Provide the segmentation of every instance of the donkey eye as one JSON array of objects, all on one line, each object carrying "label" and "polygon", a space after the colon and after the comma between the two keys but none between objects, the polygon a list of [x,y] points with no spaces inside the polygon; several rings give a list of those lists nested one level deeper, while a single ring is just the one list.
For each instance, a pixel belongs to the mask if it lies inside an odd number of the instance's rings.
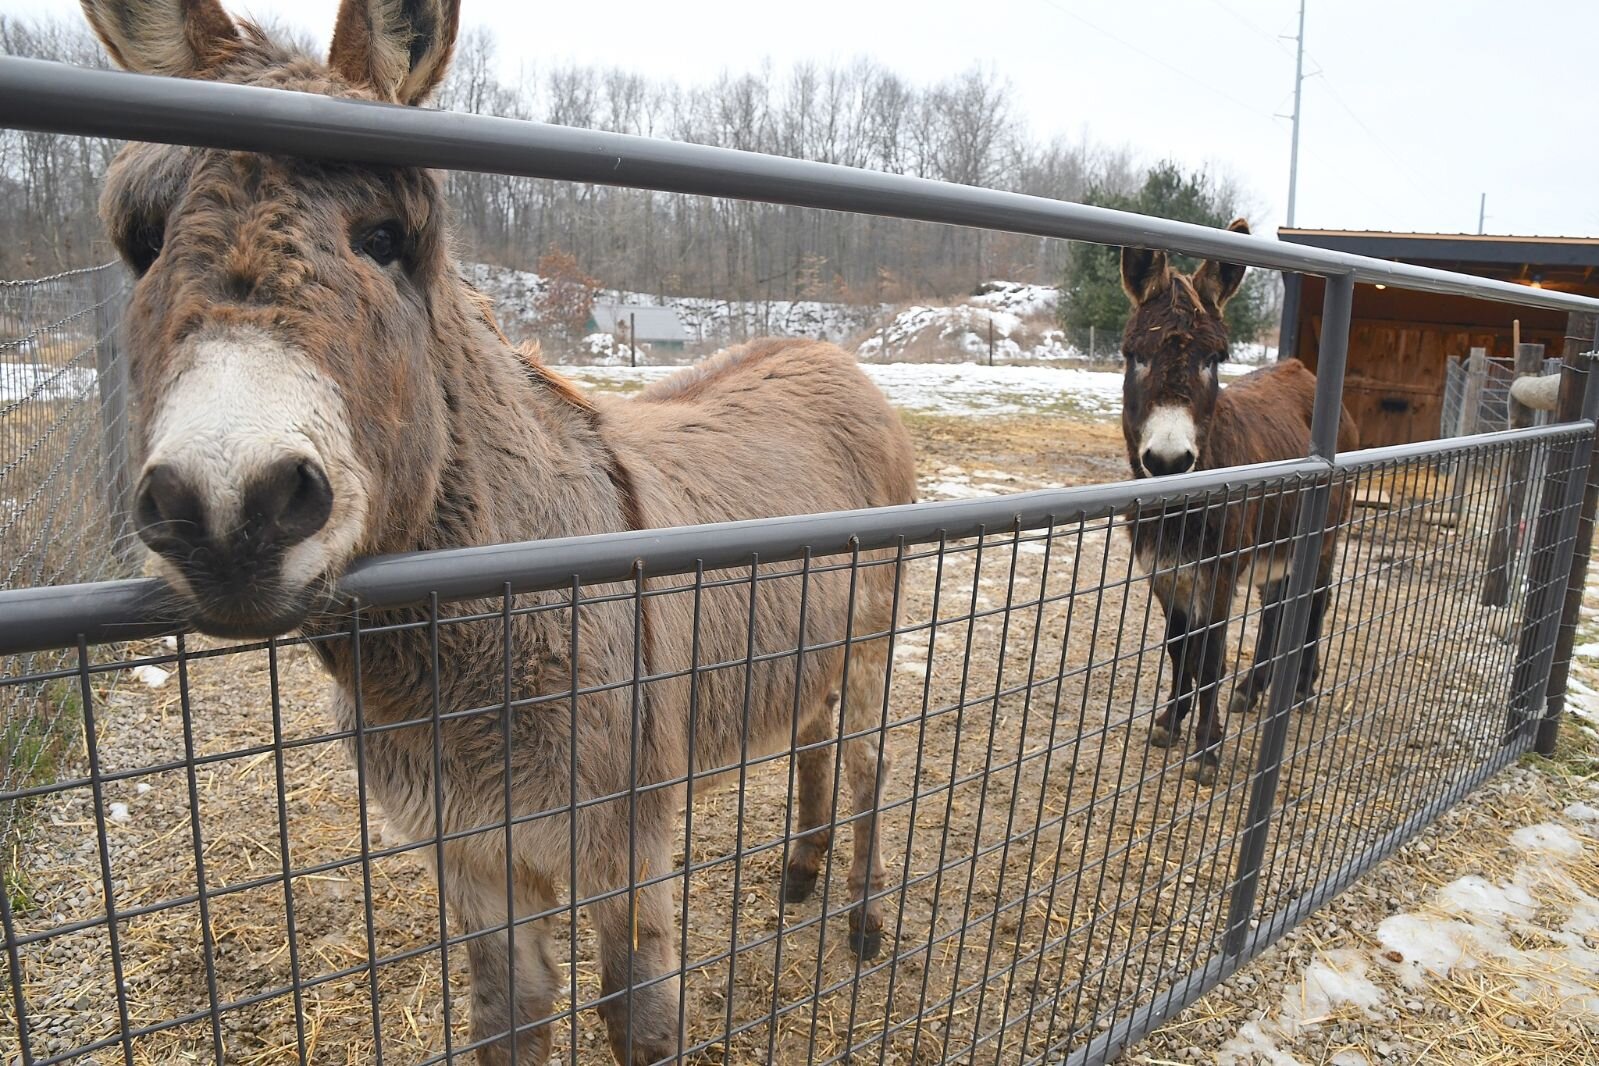
[{"label": "donkey eye", "polygon": [[137,274],[142,276],[149,270],[159,256],[164,244],[164,225],[157,223],[142,226],[133,232],[127,251],[131,265]]},{"label": "donkey eye", "polygon": [[380,266],[386,266],[394,262],[400,257],[403,246],[403,237],[399,223],[394,221],[389,221],[378,225],[361,238],[357,246],[359,252],[371,259]]}]

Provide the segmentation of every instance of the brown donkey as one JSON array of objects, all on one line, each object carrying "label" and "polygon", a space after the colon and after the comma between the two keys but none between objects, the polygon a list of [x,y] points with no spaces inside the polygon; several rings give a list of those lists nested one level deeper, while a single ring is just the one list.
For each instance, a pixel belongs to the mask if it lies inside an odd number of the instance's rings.
[{"label": "brown donkey", "polygon": [[[1255,371],[1220,389],[1218,371],[1230,347],[1222,310],[1243,282],[1245,267],[1207,260],[1191,277],[1171,270],[1164,252],[1124,247],[1121,258],[1122,283],[1134,307],[1122,338],[1125,361],[1123,429],[1132,471],[1139,478],[1297,458],[1308,452],[1316,378],[1297,360],[1286,360]],[[1182,721],[1197,698],[1196,775],[1203,785],[1214,781],[1222,732],[1216,711],[1228,622],[1240,579],[1259,585],[1263,604],[1254,663],[1231,697],[1230,713],[1247,712],[1269,683],[1298,510],[1296,492],[1251,495],[1244,503],[1136,517],[1130,526],[1136,560],[1148,573],[1166,617],[1166,648],[1171,660],[1171,698],[1152,726],[1151,743],[1164,747],[1179,744]],[[1311,694],[1317,671],[1317,647],[1331,581],[1337,527],[1349,514],[1348,494],[1336,489],[1329,506],[1329,530],[1320,554],[1308,636],[1295,691],[1302,700]],[[1357,447],[1355,424],[1344,410],[1337,439],[1340,451]],[[1247,234],[1249,226],[1240,218],[1228,228]]]},{"label": "brown donkey", "polygon": [[[102,210],[121,252],[139,276],[126,318],[142,465],[137,519],[158,566],[199,630],[234,637],[339,631],[320,606],[331,582],[357,556],[911,502],[915,488],[911,443],[896,414],[846,353],[824,343],[766,340],[726,352],[627,401],[594,403],[508,346],[452,264],[439,178],[418,169],[358,166],[137,143],[124,149],[108,176]],[[340,726],[388,726],[353,739],[391,824],[417,841],[442,833],[446,899],[466,929],[480,1063],[542,1063],[553,1039],[547,1019],[565,982],[549,949],[549,918],[506,923],[555,908],[562,888],[587,907],[599,944],[604,1016],[615,1056],[626,1064],[675,1058],[681,1045],[672,869],[683,778],[798,744],[798,837],[785,878],[791,900],[810,892],[831,836],[835,729],[857,734],[842,750],[855,814],[850,943],[864,957],[879,950],[884,869],[876,813],[886,770],[875,738],[885,708],[886,640],[892,621],[893,564],[874,554],[853,578],[841,569],[705,590],[697,612],[691,593],[586,603],[575,623],[563,593],[525,598],[550,608],[501,621],[440,624],[435,658],[426,626],[363,635],[357,659],[348,640],[320,641]],[[117,62],[132,70],[406,104],[422,103],[443,77],[456,34],[456,0],[343,0],[327,62],[297,54],[227,16],[215,0],[83,0],[89,19]],[[425,622],[421,609],[380,613],[377,624]],[[651,681],[633,687],[636,653]],[[691,584],[687,578],[650,582],[651,590]],[[529,700],[576,690],[559,704]],[[653,882],[629,894],[630,876]]]}]

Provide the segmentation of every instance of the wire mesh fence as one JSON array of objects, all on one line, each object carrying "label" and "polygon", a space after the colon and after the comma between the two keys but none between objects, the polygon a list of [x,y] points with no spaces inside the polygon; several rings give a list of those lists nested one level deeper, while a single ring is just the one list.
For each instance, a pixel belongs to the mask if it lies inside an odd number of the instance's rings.
[{"label": "wire mesh fence", "polygon": [[[1452,355],[1446,362],[1439,437],[1447,438],[1479,432],[1491,432],[1511,428],[1510,388],[1516,377],[1515,361],[1508,358],[1484,357],[1480,373],[1474,381],[1470,361]],[[1561,359],[1547,357],[1539,362],[1541,376],[1559,374]],[[1548,411],[1531,411],[1530,425],[1544,425],[1549,421]]]},{"label": "wire mesh fence", "polygon": [[[81,647],[60,669],[9,663],[4,688],[61,684],[83,701],[81,755],[56,782],[3,793],[59,828],[23,854],[5,907],[7,1014],[0,1030],[26,1063],[318,1060],[401,1063],[558,1061],[1097,1062],[1220,978],[1476,783],[1526,750],[1550,652],[1591,426],[1525,431],[1453,446],[1463,479],[1440,477],[1435,456],[1412,449],[1344,456],[1323,484],[1356,504],[1335,529],[1318,673],[1274,679],[1285,698],[1224,716],[1214,783],[1199,785],[1191,722],[1174,749],[1150,744],[1153,721],[1182,691],[1152,583],[1215,568],[1239,569],[1241,596],[1201,640],[1221,655],[1220,682],[1190,698],[1222,705],[1253,670],[1302,657],[1296,645],[1251,652],[1275,605],[1257,590],[1275,542],[1254,556],[1208,557],[1185,541],[1195,522],[1251,521],[1315,483],[1309,477],[1250,474],[1198,493],[1145,482],[1111,510],[1064,489],[1046,522],[1006,522],[1004,500],[981,537],[904,538],[892,547],[827,554],[794,541],[791,561],[675,572],[644,558],[630,581],[594,581],[581,569],[529,593],[321,618],[305,638],[237,646],[199,637]],[[1544,537],[1505,608],[1484,607],[1480,591],[1510,490],[1534,499]],[[1127,527],[1153,519],[1169,532],[1153,574],[1134,562]],[[112,682],[151,666],[168,678],[157,687]],[[323,668],[343,686],[329,709]]]},{"label": "wire mesh fence", "polygon": [[[122,512],[127,485],[126,369],[115,341],[124,300],[122,267],[115,264],[26,281],[0,281],[0,590],[126,576],[128,568]],[[0,792],[25,786],[52,763],[78,727],[72,686],[43,684],[0,690]],[[18,659],[0,657],[0,669],[9,674],[43,672],[61,661],[58,655]],[[13,804],[0,804],[0,839],[12,848]]]}]

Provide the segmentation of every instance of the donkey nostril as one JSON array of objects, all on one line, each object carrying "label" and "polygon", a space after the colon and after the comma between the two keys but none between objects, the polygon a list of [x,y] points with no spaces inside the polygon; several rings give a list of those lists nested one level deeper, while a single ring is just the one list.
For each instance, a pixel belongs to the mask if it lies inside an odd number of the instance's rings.
[{"label": "donkey nostril", "polygon": [[135,502],[136,519],[140,536],[152,550],[164,553],[188,551],[205,536],[204,511],[199,495],[173,466],[160,464],[149,469],[142,479]]},{"label": "donkey nostril", "polygon": [[1141,456],[1144,467],[1148,473],[1157,476],[1165,476],[1187,472],[1193,467],[1196,458],[1194,452],[1186,450],[1175,455],[1165,455],[1150,449],[1144,451]]},{"label": "donkey nostril", "polygon": [[311,459],[287,458],[274,463],[246,495],[245,508],[247,516],[269,529],[282,546],[287,546],[305,540],[323,527],[331,514],[333,498],[331,486],[319,465]]}]

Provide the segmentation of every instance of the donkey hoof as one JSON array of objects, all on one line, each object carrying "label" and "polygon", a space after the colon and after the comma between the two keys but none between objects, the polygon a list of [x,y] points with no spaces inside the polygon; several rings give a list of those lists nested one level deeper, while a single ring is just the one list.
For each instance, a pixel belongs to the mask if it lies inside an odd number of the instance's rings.
[{"label": "donkey hoof", "polygon": [[802,903],[813,894],[818,877],[818,871],[791,866],[785,869],[782,881],[783,900],[788,903]]},{"label": "donkey hoof", "polygon": [[1218,763],[1208,758],[1201,758],[1193,772],[1195,779],[1200,786],[1212,786],[1216,780],[1218,769]]},{"label": "donkey hoof", "polygon": [[1177,738],[1171,730],[1161,724],[1155,724],[1151,729],[1149,739],[1151,745],[1162,748],[1170,748],[1177,742]]},{"label": "donkey hoof", "polygon": [[859,910],[850,912],[849,921],[849,941],[851,949],[857,957],[864,960],[877,957],[881,951],[882,939],[881,921],[874,918],[863,923]]},{"label": "donkey hoof", "polygon": [[1227,712],[1231,715],[1241,715],[1250,712],[1253,708],[1253,700],[1241,691],[1235,691],[1230,698]]}]

